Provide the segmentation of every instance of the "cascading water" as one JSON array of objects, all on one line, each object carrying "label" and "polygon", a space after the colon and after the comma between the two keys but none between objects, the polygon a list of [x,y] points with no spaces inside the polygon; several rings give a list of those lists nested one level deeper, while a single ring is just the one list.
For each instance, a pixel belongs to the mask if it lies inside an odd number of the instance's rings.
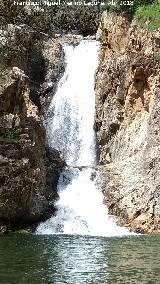
[{"label": "cascading water", "polygon": [[128,230],[117,226],[113,218],[109,217],[107,209],[103,202],[103,195],[100,188],[101,182],[101,177],[93,168],[96,164],[96,143],[95,134],[93,129],[95,100],[94,91],[94,78],[95,72],[98,66],[98,60],[99,42],[88,40],[82,40],[79,45],[74,48],[70,46],[64,46],[66,61],[66,70],[64,76],[59,82],[59,86],[48,111],[47,129],[48,139],[50,146],[63,152],[66,161],[68,165],[63,171],[60,176],[58,185],[59,199],[56,204],[57,208],[57,214],[46,222],[39,225],[36,233],[45,234],[75,234],[109,236],[125,235],[129,234]]},{"label": "cascading water", "polygon": [[69,46],[65,46],[64,49],[66,57],[66,63],[67,65],[65,74],[60,82],[58,90],[50,106],[47,131],[49,144],[53,147],[63,152],[67,164],[71,166],[90,166],[96,164],[95,143],[95,135],[93,130],[94,116],[94,74],[98,64],[98,52],[99,44],[96,42],[91,42],[83,41],[75,48]]}]

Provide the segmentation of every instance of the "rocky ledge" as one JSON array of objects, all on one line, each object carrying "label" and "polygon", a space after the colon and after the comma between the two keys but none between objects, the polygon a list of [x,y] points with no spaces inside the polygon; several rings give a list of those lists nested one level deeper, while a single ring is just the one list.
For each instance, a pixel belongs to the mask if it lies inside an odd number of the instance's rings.
[{"label": "rocky ledge", "polygon": [[28,225],[34,224],[50,217],[55,212],[54,201],[57,195],[56,188],[59,172],[64,165],[63,157],[58,151],[49,149],[46,143],[46,137],[42,114],[44,114],[57,87],[57,82],[63,73],[64,67],[64,56],[61,44],[55,39],[49,38],[47,35],[37,32],[25,25],[15,25],[9,24],[1,28],[0,34],[1,39],[0,54],[1,65],[0,84],[0,231],[4,232],[18,228],[24,228]]},{"label": "rocky ledge", "polygon": [[108,14],[105,12],[102,17],[100,26],[97,33],[97,39],[101,40],[102,46],[100,55],[101,59],[96,78],[96,103],[95,128],[100,146],[100,154],[99,163],[104,174],[106,182],[103,190],[110,214],[116,215],[120,224],[128,226],[135,230],[147,233],[160,232],[160,128],[160,30],[156,30],[152,32],[139,28],[134,22],[130,23],[125,17],[114,14]]}]

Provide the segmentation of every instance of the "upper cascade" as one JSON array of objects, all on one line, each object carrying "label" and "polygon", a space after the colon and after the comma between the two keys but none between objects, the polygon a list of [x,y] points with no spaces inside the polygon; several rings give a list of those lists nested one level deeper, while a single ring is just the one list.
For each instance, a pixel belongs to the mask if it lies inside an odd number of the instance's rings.
[{"label": "upper cascade", "polygon": [[62,79],[60,80],[57,92],[53,99],[48,112],[47,129],[48,141],[51,147],[58,149],[63,153],[67,164],[71,166],[92,166],[96,164],[96,141],[95,134],[93,129],[94,119],[95,95],[94,90],[94,77],[95,71],[98,66],[98,57],[99,43],[91,40],[82,40],[79,45],[75,47],[65,45],[64,47],[66,63],[66,70]]}]

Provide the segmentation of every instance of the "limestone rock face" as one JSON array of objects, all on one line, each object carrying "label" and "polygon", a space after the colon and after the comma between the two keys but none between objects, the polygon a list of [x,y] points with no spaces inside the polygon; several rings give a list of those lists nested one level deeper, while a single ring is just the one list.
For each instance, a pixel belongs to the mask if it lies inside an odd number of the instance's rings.
[{"label": "limestone rock face", "polygon": [[160,65],[159,57],[160,51],[160,30],[150,32],[137,27],[134,22],[130,23],[123,16],[109,15],[105,12],[102,17],[97,36],[102,42],[100,67],[97,72],[96,89],[96,103],[95,126],[100,147],[100,155],[99,164],[104,165],[103,169],[106,179],[106,185],[104,189],[105,199],[108,205],[110,213],[118,216],[121,223],[129,226],[134,229],[146,232],[160,231],[160,165],[159,157],[160,153]]},{"label": "limestone rock face", "polygon": [[18,25],[9,24],[1,28],[0,32],[1,44],[0,42],[1,65],[0,69],[2,72],[6,69],[17,67],[23,71],[29,77],[30,99],[38,106],[42,113],[44,113],[48,107],[52,97],[56,90],[58,82],[62,75],[64,71],[64,55],[61,42],[57,39],[50,37],[46,34],[36,31],[24,24]]},{"label": "limestone rock face", "polygon": [[4,226],[8,229],[13,229],[19,226],[23,226],[41,221],[51,216],[55,212],[54,201],[57,196],[56,187],[60,169],[65,165],[61,153],[53,149],[49,149],[46,143],[45,130],[43,123],[42,113],[44,113],[57,87],[57,83],[63,69],[64,64],[62,48],[60,43],[53,39],[49,39],[46,35],[40,35],[25,25],[20,27],[12,25],[9,25],[1,31],[1,58],[2,62],[1,66],[0,83],[0,226],[2,226],[2,231],[5,231]]}]

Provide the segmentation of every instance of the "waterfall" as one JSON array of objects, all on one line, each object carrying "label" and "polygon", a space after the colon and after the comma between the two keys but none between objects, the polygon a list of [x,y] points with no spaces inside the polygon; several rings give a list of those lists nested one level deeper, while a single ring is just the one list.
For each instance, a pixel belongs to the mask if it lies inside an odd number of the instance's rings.
[{"label": "waterfall", "polygon": [[54,96],[48,111],[47,130],[48,143],[52,147],[63,152],[66,161],[68,166],[62,172],[59,179],[58,186],[59,199],[56,204],[57,210],[56,216],[39,225],[36,233],[45,234],[79,234],[99,236],[110,236],[125,235],[129,234],[128,230],[117,226],[113,218],[109,217],[107,208],[103,203],[103,195],[101,191],[101,175],[92,168],[96,165],[96,141],[95,134],[93,129],[95,100],[94,88],[95,74],[98,64],[99,43],[92,40],[82,40],[78,46],[74,47],[65,45],[64,47],[66,64],[66,70],[62,79],[60,80],[57,92]]},{"label": "waterfall", "polygon": [[94,104],[95,100],[94,95],[94,77],[95,71],[98,65],[98,54],[99,44],[95,42],[82,41],[76,48],[69,46],[64,46],[67,67],[64,76],[60,82],[58,90],[50,106],[47,124],[48,125],[47,129],[48,139],[50,146],[63,152],[67,164],[71,166],[90,166],[96,164],[95,143],[95,135],[93,130],[94,116]]}]

